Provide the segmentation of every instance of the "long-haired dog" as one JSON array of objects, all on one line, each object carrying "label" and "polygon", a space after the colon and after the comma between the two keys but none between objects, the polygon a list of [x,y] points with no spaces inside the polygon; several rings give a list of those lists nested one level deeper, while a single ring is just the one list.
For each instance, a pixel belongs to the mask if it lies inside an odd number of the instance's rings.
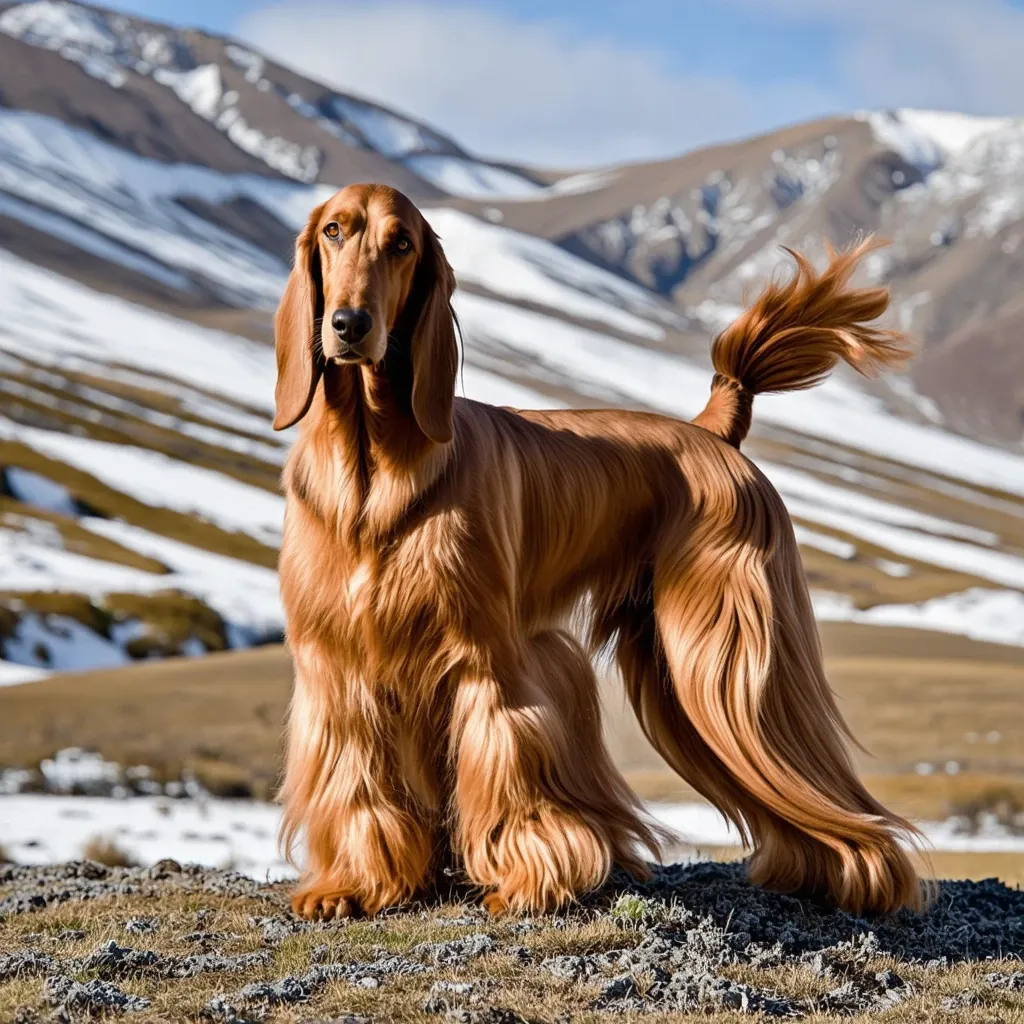
[{"label": "long-haired dog", "polygon": [[459,356],[450,302],[456,281],[435,234],[411,202],[387,186],[347,186],[313,211],[297,242],[295,263],[276,317],[276,429],[303,421],[283,475],[288,504],[279,569],[295,676],[282,795],[286,847],[305,841],[304,877],[292,905],[304,917],[372,913],[409,899],[431,881],[435,855],[451,849],[491,911],[541,912],[602,884],[614,863],[643,875],[642,848],[657,854],[660,839],[603,746],[596,677],[587,652],[566,624],[585,607],[589,651],[612,650],[643,731],[670,766],[733,821],[751,846],[750,879],[777,890],[826,893],[852,912],[878,912],[919,904],[922,890],[902,841],[914,831],[870,796],[855,774],[845,747],[846,731],[823,672],[819,640],[791,521],[777,491],[740,451],[755,394],[806,388],[822,380],[841,358],[864,373],[901,362],[908,354],[901,336],[869,325],[887,308],[887,291],[846,287],[864,247],[836,255],[821,275],[799,256],[792,281],[771,287],[713,344],[714,377],[707,407],[693,423],[637,411],[513,411],[455,397]]}]

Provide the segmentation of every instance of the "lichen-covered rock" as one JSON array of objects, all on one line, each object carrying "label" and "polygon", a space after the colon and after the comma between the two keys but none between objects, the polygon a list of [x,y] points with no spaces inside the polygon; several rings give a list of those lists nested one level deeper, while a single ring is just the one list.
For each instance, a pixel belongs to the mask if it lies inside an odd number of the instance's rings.
[{"label": "lichen-covered rock", "polygon": [[149,1007],[150,999],[127,994],[113,984],[95,978],[83,984],[65,975],[52,975],[46,980],[46,1001],[65,1015],[93,1014],[97,1015],[141,1012]]},{"label": "lichen-covered rock", "polygon": [[11,979],[48,973],[55,968],[54,957],[29,949],[7,954],[0,954],[0,981],[6,981]]},{"label": "lichen-covered rock", "polygon": [[412,949],[412,954],[428,960],[437,965],[457,965],[495,951],[495,941],[486,934],[480,933],[442,943],[422,943]]}]

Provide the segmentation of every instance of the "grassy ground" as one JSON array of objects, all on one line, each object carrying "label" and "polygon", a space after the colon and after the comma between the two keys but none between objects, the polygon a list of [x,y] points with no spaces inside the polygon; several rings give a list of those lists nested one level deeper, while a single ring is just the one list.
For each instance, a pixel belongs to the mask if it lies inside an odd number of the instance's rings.
[{"label": "grassy ground", "polygon": [[282,647],[270,647],[235,653],[208,655],[201,659],[152,661],[111,672],[56,676],[38,684],[0,689],[0,717],[6,724],[0,735],[0,765],[30,765],[69,745],[91,748],[124,765],[149,764],[158,776],[177,778],[185,767],[234,781],[246,780],[256,795],[269,796],[278,774],[280,743],[290,678],[290,663]]},{"label": "grassy ground", "polygon": [[[261,1020],[283,1024],[357,1015],[377,1022],[451,1019],[492,1023],[633,1020],[662,1024],[701,1020],[716,1009],[715,1021],[751,1020],[751,1015],[722,1008],[714,989],[741,985],[754,1006],[764,997],[784,1001],[788,1014],[810,1022],[842,1019],[904,1024],[940,1018],[949,1024],[1024,1021],[1024,1003],[1017,992],[1002,989],[993,974],[1013,975],[1021,961],[973,956],[942,935],[975,927],[966,893],[950,890],[950,917],[936,920],[924,942],[950,941],[950,962],[925,964],[919,935],[901,955],[907,937],[898,925],[879,929],[878,944],[847,941],[870,926],[810,905],[797,915],[794,902],[770,896],[762,901],[781,921],[745,915],[734,902],[746,890],[728,873],[710,878],[676,873],[679,896],[673,899],[611,892],[556,920],[490,920],[471,902],[432,903],[380,920],[305,925],[288,917],[286,888],[253,883],[216,872],[184,876],[171,865],[146,872],[128,871],[0,876],[0,1020],[34,1022],[50,1018],[62,976],[108,998],[111,990],[150,1001],[129,1018],[142,1024],[171,1021]],[[688,1011],[659,1005],[657,981],[692,979]],[[17,893],[37,892],[36,906],[17,902]],[[609,1002],[617,980],[628,999]],[[317,977],[326,964],[335,978]],[[785,916],[793,915],[793,930],[786,931]],[[894,972],[884,987],[874,981]]]}]

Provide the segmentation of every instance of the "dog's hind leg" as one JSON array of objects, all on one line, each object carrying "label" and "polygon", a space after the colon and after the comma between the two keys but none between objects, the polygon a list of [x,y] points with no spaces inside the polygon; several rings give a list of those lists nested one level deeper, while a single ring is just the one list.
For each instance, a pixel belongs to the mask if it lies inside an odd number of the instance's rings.
[{"label": "dog's hind leg", "polygon": [[648,592],[643,599],[622,604],[606,622],[603,642],[611,642],[627,696],[642,730],[650,743],[671,768],[735,824],[749,842],[751,830],[763,835],[768,828],[768,819],[775,818],[780,825],[784,824],[765,807],[752,802],[747,793],[707,744],[685,713],[675,692],[656,626],[653,600]]},{"label": "dog's hind leg", "polygon": [[469,880],[487,890],[485,903],[492,912],[545,912],[603,884],[614,862],[641,876],[645,873],[639,847],[658,852],[657,836],[642,819],[637,801],[610,759],[603,742],[594,669],[577,643],[563,632],[549,631],[537,634],[524,645],[516,664],[485,673],[468,671],[457,687],[452,719],[452,751],[455,773],[456,838]]},{"label": "dog's hind leg", "polygon": [[[649,716],[664,745],[674,746],[678,766],[732,818],[749,829],[754,848],[749,868],[752,881],[779,890],[827,892],[852,912],[883,911],[921,904],[921,888],[902,840],[913,838],[913,830],[870,796],[855,774],[844,741],[849,738],[824,675],[819,639],[791,522],[778,494],[752,464],[731,455],[714,473],[688,474],[694,485],[694,506],[660,541],[652,585],[658,636],[677,700],[688,721],[673,745],[671,735],[680,722],[654,695],[644,694]],[[702,742],[698,748],[689,743],[694,731]]]}]

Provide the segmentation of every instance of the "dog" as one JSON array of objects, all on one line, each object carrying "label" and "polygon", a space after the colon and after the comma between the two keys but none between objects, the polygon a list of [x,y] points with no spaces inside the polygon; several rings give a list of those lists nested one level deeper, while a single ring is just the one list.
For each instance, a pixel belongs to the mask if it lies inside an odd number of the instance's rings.
[{"label": "dog", "polygon": [[[615,863],[641,878],[663,841],[604,748],[593,652],[611,650],[644,734],[670,766],[733,822],[751,849],[749,879],[773,890],[824,895],[855,914],[921,906],[922,888],[905,847],[915,830],[875,801],[859,781],[846,749],[848,734],[825,678],[817,630],[791,521],[774,487],[738,449],[749,429],[754,395],[811,387],[842,360],[865,374],[900,365],[910,353],[902,335],[872,325],[889,304],[885,288],[853,289],[848,280],[870,243],[830,255],[820,274],[798,253],[792,280],[767,286],[756,302],[712,343],[714,374],[707,408],[690,424],[661,414],[607,410],[519,411],[455,397],[459,352],[451,300],[457,282],[437,236],[409,198],[382,185],[351,185],[315,208],[297,240],[294,264],[275,318],[277,375],[275,429],[301,423],[283,473],[286,507],[279,577],[296,680],[287,725],[282,841],[290,855],[304,842],[304,873],[291,905],[306,919],[377,913],[429,889],[438,857],[449,850],[492,914],[548,912],[603,884]],[[585,631],[568,628],[583,609]]]}]

